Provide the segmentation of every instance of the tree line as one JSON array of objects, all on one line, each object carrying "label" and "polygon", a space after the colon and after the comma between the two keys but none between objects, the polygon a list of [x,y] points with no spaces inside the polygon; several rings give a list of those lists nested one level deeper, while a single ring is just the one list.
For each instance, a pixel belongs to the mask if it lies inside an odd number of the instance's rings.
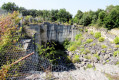
[{"label": "tree line", "polygon": [[2,5],[2,9],[4,9],[8,11],[16,11],[16,10],[22,13],[23,16],[31,15],[33,17],[39,17],[43,18],[44,21],[50,21],[54,22],[56,21],[65,23],[74,24],[81,25],[85,26],[94,25],[102,26],[109,29],[116,28],[118,28],[119,22],[119,7],[118,5],[116,6],[112,6],[114,5],[107,6],[107,8],[105,10],[101,9],[96,10],[98,11],[92,11],[92,10],[85,12],[80,11],[82,10],[78,10],[76,15],[73,17],[72,18],[72,14],[67,11],[65,10],[67,9],[53,10],[43,10],[29,9],[31,10],[26,9],[23,7],[18,7],[15,3],[7,2],[9,3],[5,3]]}]

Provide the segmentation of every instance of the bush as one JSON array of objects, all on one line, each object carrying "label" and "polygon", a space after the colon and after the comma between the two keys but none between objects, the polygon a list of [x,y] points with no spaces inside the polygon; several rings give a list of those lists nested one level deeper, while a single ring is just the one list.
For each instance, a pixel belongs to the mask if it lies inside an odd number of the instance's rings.
[{"label": "bush", "polygon": [[85,29],[85,32],[88,32],[88,29]]},{"label": "bush", "polygon": [[77,49],[75,45],[73,45],[69,47],[68,50],[71,51],[75,51]]},{"label": "bush", "polygon": [[73,63],[79,62],[80,61],[79,56],[80,55],[74,55],[73,59]]},{"label": "bush", "polygon": [[100,56],[99,58],[98,54],[94,54],[94,58],[95,57],[99,60],[100,60]]},{"label": "bush", "polygon": [[92,36],[94,34],[92,30],[90,33]]},{"label": "bush", "polygon": [[114,40],[115,45],[116,44],[119,44],[119,37],[116,37]]},{"label": "bush", "polygon": [[81,40],[79,40],[75,43],[79,46],[81,45]]},{"label": "bush", "polygon": [[100,46],[104,49],[105,48],[107,48],[107,46],[105,45]]},{"label": "bush", "polygon": [[88,63],[87,68],[92,68],[93,67],[90,63],[89,65]]},{"label": "bush", "polygon": [[113,56],[115,57],[119,55],[119,50],[115,51],[114,50]]},{"label": "bush", "polygon": [[96,32],[94,36],[96,38],[97,38],[101,37],[101,33],[100,32]]},{"label": "bush", "polygon": [[103,36],[102,38],[101,36],[98,40],[100,41],[98,42],[103,42],[104,40]]},{"label": "bush", "polygon": [[87,38],[86,43],[90,43],[94,40],[92,39],[88,39]]},{"label": "bush", "polygon": [[82,35],[83,34],[79,34],[75,36],[75,40],[78,40]]},{"label": "bush", "polygon": [[119,45],[116,45],[115,48],[119,48]]}]

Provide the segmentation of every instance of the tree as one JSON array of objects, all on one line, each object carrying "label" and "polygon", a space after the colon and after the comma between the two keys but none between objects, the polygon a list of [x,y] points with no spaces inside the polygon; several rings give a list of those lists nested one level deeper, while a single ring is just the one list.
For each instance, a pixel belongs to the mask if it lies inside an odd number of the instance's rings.
[{"label": "tree", "polygon": [[98,24],[100,25],[104,24],[104,20],[106,16],[106,12],[105,11],[101,11],[99,14],[98,19]]},{"label": "tree", "polygon": [[2,9],[4,9],[8,11],[17,11],[18,10],[18,6],[14,3],[10,2],[6,3],[5,2],[2,6]]}]

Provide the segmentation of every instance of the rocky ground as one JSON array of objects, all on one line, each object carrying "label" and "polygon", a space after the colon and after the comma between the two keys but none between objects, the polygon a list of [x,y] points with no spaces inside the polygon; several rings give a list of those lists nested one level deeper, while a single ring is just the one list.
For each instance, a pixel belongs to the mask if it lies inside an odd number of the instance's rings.
[{"label": "rocky ground", "polygon": [[[71,59],[75,56],[73,55],[79,55],[79,61],[75,63],[71,63],[75,66],[75,69],[72,68],[72,66],[70,66],[71,69],[64,70],[60,71],[47,71],[43,72],[37,71],[32,71],[28,72],[28,74],[23,78],[18,79],[21,80],[119,80],[119,57],[118,55],[114,56],[114,52],[119,50],[119,47],[114,47],[117,45],[111,42],[107,39],[106,38],[103,42],[99,42],[99,40],[89,33],[86,32],[83,36],[82,44],[76,50],[72,52],[70,51],[66,51],[68,55]],[[86,43],[87,39],[93,39],[93,41],[88,43]]]}]

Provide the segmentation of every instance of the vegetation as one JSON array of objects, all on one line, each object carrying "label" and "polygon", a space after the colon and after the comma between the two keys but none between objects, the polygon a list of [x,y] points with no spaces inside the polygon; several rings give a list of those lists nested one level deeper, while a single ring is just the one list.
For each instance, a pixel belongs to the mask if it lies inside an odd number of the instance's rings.
[{"label": "vegetation", "polygon": [[86,43],[90,43],[93,42],[93,39],[88,39],[87,38]]},{"label": "vegetation", "polygon": [[94,54],[94,58],[95,57],[99,60],[100,60],[100,56],[99,58],[98,54]]},{"label": "vegetation", "polygon": [[91,31],[90,34],[93,35],[94,33],[95,32]]},{"label": "vegetation", "polygon": [[115,57],[119,55],[119,50],[115,51],[114,50],[113,56]]},{"label": "vegetation", "polygon": [[73,63],[79,62],[80,61],[79,56],[80,55],[74,55],[73,60],[72,58]]},{"label": "vegetation", "polygon": [[96,38],[97,38],[101,37],[101,33],[100,32],[96,32],[94,36]]},{"label": "vegetation", "polygon": [[76,46],[77,45],[73,45],[69,47],[68,50],[71,51],[75,51],[77,49]]},{"label": "vegetation", "polygon": [[82,34],[78,34],[75,36],[75,40],[79,40],[80,37],[81,39]]},{"label": "vegetation", "polygon": [[108,47],[105,45],[101,45],[101,46],[103,49]]},{"label": "vegetation", "polygon": [[104,40],[103,36],[102,38],[101,36],[98,40],[100,41],[98,42],[103,42]]},{"label": "vegetation", "polygon": [[115,45],[116,44],[119,44],[119,37],[116,37],[114,40]]},{"label": "vegetation", "polygon": [[91,68],[94,67],[90,64],[88,64],[86,68]]}]

